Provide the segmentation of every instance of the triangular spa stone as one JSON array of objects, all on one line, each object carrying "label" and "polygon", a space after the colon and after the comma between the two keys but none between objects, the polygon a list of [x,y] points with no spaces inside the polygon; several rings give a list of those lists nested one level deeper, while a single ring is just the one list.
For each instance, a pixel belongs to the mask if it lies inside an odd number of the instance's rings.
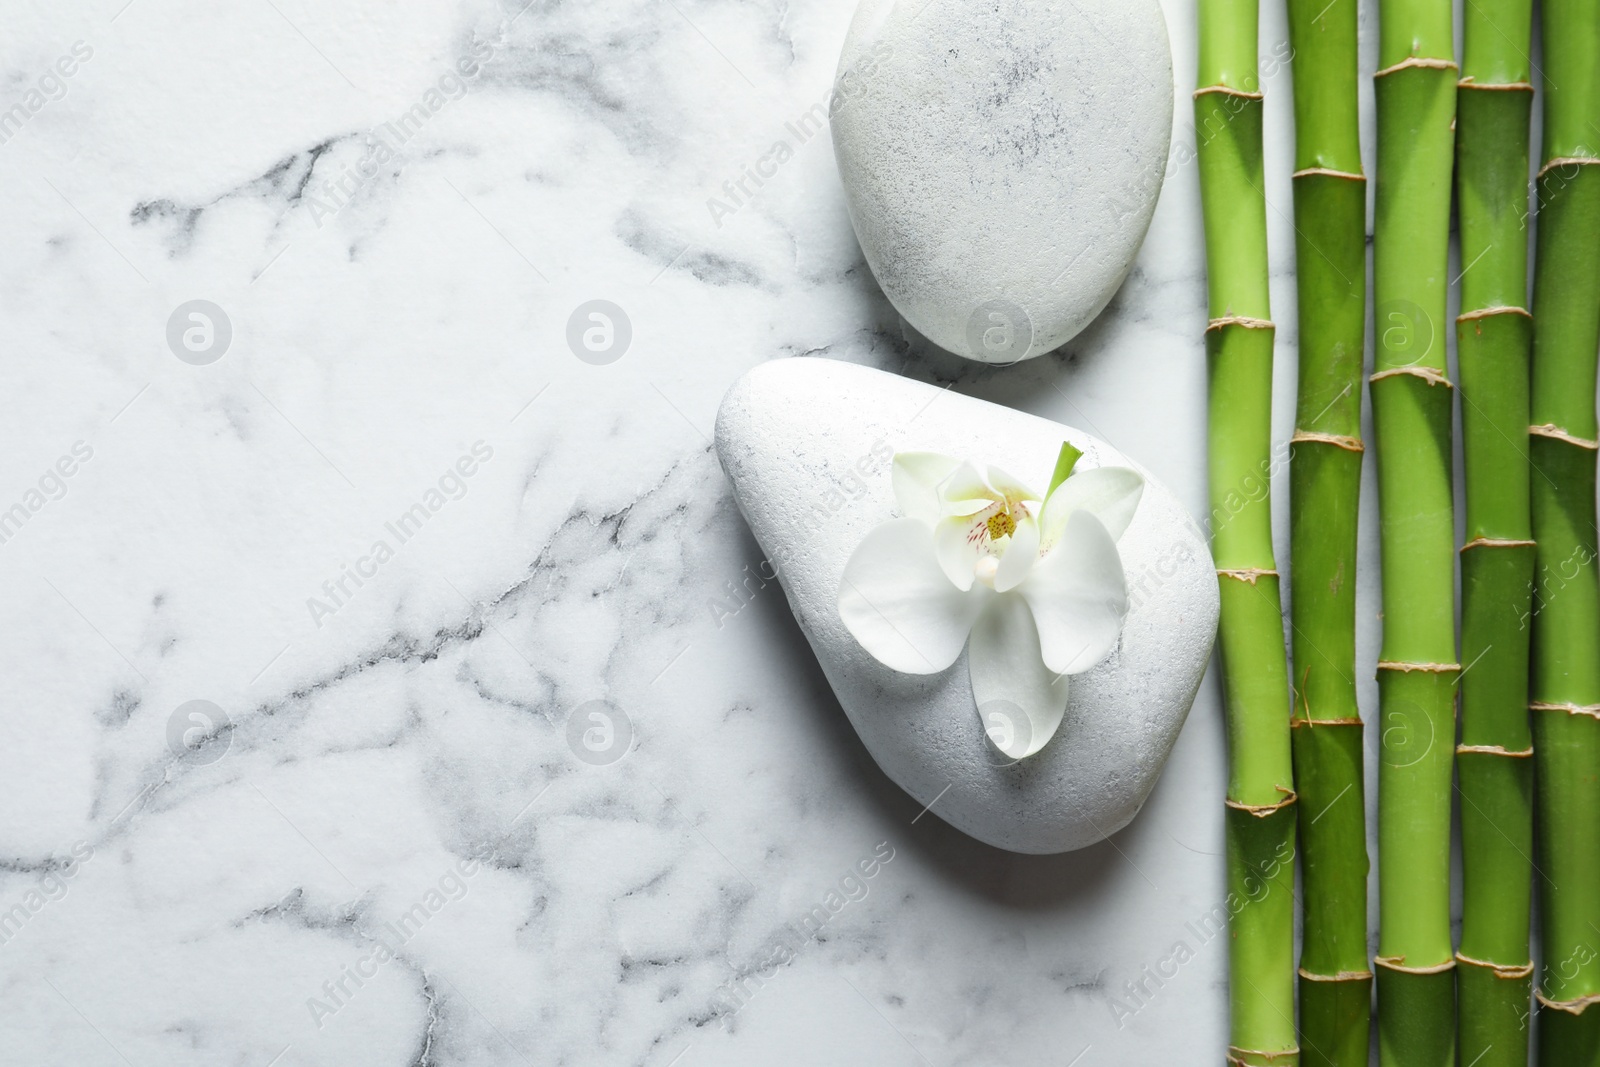
[{"label": "triangular spa stone", "polygon": [[[1204,537],[1176,497],[1134,462],[1088,434],[1027,414],[857,365],[817,358],[789,358],[760,365],[735,383],[722,403],[716,426],[716,448],[751,530],[777,571],[786,596],[842,706],[870,753],[887,775],[932,812],[978,840],[1021,853],[1055,853],[1086,847],[1128,824],[1148,797],[1190,708],[1210,656],[1218,613],[1216,578]],[[1118,647],[1097,667],[1072,677],[1068,710],[1058,733],[1040,753],[1014,764],[990,745],[974,705],[964,653],[950,669],[932,676],[897,674],[869,656],[845,628],[836,609],[840,579],[851,553],[869,530],[896,515],[890,470],[895,451],[928,450],[991,462],[1043,491],[1063,439],[1085,452],[1080,468],[1115,465],[1138,468],[1149,480],[1134,520],[1119,543],[1132,603]]]}]

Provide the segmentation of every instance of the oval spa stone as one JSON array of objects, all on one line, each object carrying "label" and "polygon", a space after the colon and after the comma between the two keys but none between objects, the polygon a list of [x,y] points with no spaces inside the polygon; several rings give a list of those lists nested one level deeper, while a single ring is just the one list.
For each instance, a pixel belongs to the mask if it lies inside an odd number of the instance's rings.
[{"label": "oval spa stone", "polygon": [[[1133,461],[1092,436],[1041,418],[858,365],[799,356],[758,365],[732,386],[718,411],[715,445],[741,511],[778,576],[781,586],[844,711],[880,768],[914,798],[953,826],[988,844],[1023,853],[1058,853],[1088,846],[1130,823],[1149,794],[1189,711],[1210,657],[1220,605],[1213,565],[1204,537],[1178,499]],[[836,601],[846,561],[868,531],[897,515],[891,480],[891,458],[896,451],[926,450],[990,462],[1037,488],[1046,488],[1063,439],[1085,452],[1079,467],[1134,466],[1148,481],[1134,518],[1119,544],[1132,604],[1117,648],[1097,666],[1071,678],[1067,712],[1056,735],[1040,752],[1016,764],[992,747],[975,708],[965,652],[943,673],[919,676],[895,672],[871,657],[844,627]]]},{"label": "oval spa stone", "polygon": [[1148,228],[1165,171],[1173,116],[1173,76],[1167,30],[1157,0],[863,0],[848,31],[835,84],[832,136],[851,219],[866,260],[891,303],[918,332],[953,353],[986,362],[1009,363],[1050,352],[1075,336],[1104,308],[1126,276]]}]

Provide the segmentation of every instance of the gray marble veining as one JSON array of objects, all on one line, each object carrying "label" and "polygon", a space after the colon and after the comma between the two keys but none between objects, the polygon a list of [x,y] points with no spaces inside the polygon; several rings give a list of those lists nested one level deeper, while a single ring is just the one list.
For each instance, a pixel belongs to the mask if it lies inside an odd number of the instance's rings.
[{"label": "gray marble veining", "polygon": [[[496,2],[71,0],[6,6],[0,64],[0,173],[6,254],[0,261],[0,564],[8,590],[0,785],[0,1060],[26,1065],[558,1065],[1214,1063],[1225,1041],[1224,942],[1206,920],[1221,899],[1223,751],[1216,683],[1209,680],[1142,815],[1108,842],[1062,857],[1014,856],[974,843],[913,802],[874,768],[840,711],[731,499],[707,438],[726,386],[759,361],[811,353],[892,370],[1081,427],[1137,458],[1203,516],[1203,265],[1189,114],[1194,12],[1183,0],[1166,2],[1178,83],[1173,160],[1144,250],[1109,309],[1063,351],[1002,370],[917,351],[867,271],[852,235],[827,136],[804,120],[826,96],[853,5],[847,0]],[[1281,397],[1293,392],[1287,72],[1266,77]],[[1281,15],[1268,15],[1262,54],[1282,45]]]}]

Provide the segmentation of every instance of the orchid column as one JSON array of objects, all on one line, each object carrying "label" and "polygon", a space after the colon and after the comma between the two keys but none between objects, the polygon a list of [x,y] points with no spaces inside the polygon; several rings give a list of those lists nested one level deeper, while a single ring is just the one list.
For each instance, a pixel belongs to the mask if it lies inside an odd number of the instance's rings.
[{"label": "orchid column", "polygon": [[1230,1063],[1250,1067],[1292,1067],[1299,1062],[1294,1021],[1293,893],[1295,814],[1291,759],[1289,682],[1267,486],[1271,471],[1270,428],[1274,326],[1270,320],[1262,149],[1262,103],[1257,74],[1257,0],[1200,0],[1199,86],[1194,97],[1210,303],[1206,340],[1209,374],[1209,484],[1213,545],[1221,597],[1220,646],[1224,677],[1230,768],[1225,817],[1230,920]]}]

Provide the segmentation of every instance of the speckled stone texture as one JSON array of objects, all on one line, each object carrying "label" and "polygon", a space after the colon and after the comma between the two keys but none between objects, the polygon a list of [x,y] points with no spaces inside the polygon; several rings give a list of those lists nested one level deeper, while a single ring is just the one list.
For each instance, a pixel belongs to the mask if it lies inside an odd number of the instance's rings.
[{"label": "speckled stone texture", "polygon": [[[1178,500],[1134,462],[1088,434],[1043,419],[869,368],[827,359],[789,358],[760,365],[734,384],[721,404],[716,427],[716,448],[746,520],[779,575],[782,587],[838,698],[870,753],[889,777],[941,818],[980,841],[1022,853],[1056,853],[1086,847],[1129,824],[1149,794],[1187,715],[1212,649],[1219,606],[1213,566],[1204,538]],[[836,610],[837,591],[848,556],[870,528],[896,515],[889,471],[894,451],[930,450],[992,462],[1043,491],[1063,439],[1084,451],[1080,466],[1124,465],[1144,472],[1148,484],[1133,522],[1119,543],[1133,603],[1119,645],[1103,663],[1072,679],[1068,710],[1058,733],[1041,752],[1014,766],[987,742],[974,706],[964,653],[949,670],[929,677],[897,674],[870,657],[846,630]]]},{"label": "speckled stone texture", "polygon": [[1166,168],[1173,113],[1173,75],[1166,25],[1156,0],[1000,0],[982,4],[943,0],[863,0],[849,30],[840,60],[832,135],[854,229],[870,266],[887,297],[916,330],[954,354],[1003,364],[1049,352],[1072,338],[1102,310],[1125,278],[1148,228]]}]

